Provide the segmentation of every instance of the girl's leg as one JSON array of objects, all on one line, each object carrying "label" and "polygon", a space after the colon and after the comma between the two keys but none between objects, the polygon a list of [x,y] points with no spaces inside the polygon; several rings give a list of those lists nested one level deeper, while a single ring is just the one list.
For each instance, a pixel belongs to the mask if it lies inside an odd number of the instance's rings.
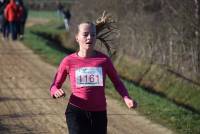
[{"label": "girl's leg", "polygon": [[92,134],[107,134],[107,112],[105,111],[101,111],[103,112],[91,112],[92,124]]},{"label": "girl's leg", "polygon": [[87,116],[86,111],[80,109],[70,104],[68,104],[65,114],[66,116],[66,120],[68,127],[69,134],[90,134],[89,132],[91,129],[90,121]]}]

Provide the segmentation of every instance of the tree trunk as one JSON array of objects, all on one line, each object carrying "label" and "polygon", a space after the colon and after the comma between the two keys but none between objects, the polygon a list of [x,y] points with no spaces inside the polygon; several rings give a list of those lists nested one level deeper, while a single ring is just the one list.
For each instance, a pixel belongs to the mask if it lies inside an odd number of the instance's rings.
[{"label": "tree trunk", "polygon": [[200,0],[194,0],[195,6],[195,15],[196,21],[198,28],[197,26],[198,30],[197,28],[195,32],[196,40],[195,45],[196,47],[195,46],[196,50],[196,57],[195,55],[196,59],[196,71],[198,76],[200,73],[200,37],[199,33],[200,21]]}]

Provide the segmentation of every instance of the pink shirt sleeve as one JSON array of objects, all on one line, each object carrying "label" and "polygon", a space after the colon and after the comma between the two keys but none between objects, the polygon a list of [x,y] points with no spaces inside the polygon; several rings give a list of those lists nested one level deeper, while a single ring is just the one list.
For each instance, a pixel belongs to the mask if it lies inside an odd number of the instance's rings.
[{"label": "pink shirt sleeve", "polygon": [[120,79],[119,75],[118,75],[116,70],[113,65],[111,60],[108,58],[106,66],[106,71],[109,77],[114,85],[115,88],[122,97],[124,98],[128,97],[129,99],[129,95],[128,92],[123,83]]},{"label": "pink shirt sleeve", "polygon": [[61,88],[67,76],[68,72],[68,65],[67,58],[64,58],[60,64],[55,76],[52,84],[50,88],[50,92],[52,97],[53,97],[54,93],[59,89]]}]

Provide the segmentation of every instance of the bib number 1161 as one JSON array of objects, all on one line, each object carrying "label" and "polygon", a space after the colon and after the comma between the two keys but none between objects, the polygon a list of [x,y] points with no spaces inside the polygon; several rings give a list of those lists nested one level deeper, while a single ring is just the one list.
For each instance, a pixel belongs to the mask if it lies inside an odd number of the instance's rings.
[{"label": "bib number 1161", "polygon": [[103,79],[102,68],[100,67],[86,67],[78,69],[76,71],[76,83],[77,87],[93,86],[103,86]]}]

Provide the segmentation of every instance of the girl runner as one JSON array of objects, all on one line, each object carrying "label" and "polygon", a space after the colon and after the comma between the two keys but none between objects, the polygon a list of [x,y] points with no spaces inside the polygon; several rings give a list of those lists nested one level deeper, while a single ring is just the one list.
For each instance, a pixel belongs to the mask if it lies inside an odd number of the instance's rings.
[{"label": "girl runner", "polygon": [[109,57],[102,53],[98,51],[94,50],[97,34],[96,28],[94,24],[90,22],[85,22],[78,25],[78,30],[76,36],[76,40],[79,45],[79,50],[72,54],[65,57],[60,64],[51,87],[50,90],[51,96],[55,98],[59,98],[65,95],[65,94],[61,87],[67,76],[70,78],[71,94],[67,108],[65,113],[66,117],[66,121],[68,126],[69,134],[107,134],[107,115],[106,108],[105,87],[105,83],[106,75],[108,75],[114,85],[116,89],[122,97],[124,101],[128,108],[136,108],[136,102],[132,99],[130,97],[124,85],[120,79]]}]

